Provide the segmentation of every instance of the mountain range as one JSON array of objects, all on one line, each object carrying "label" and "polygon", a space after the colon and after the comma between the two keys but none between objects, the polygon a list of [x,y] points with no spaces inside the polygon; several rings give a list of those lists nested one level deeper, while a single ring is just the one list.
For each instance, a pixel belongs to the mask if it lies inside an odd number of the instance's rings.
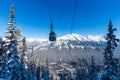
[{"label": "mountain range", "polygon": [[[43,62],[47,59],[51,62],[59,62],[59,61],[63,62],[76,61],[80,58],[84,58],[88,60],[89,61],[90,61],[92,56],[93,56],[97,63],[98,62],[102,62],[103,58],[104,55],[103,55],[106,43],[105,36],[101,35],[97,35],[95,36],[91,35],[85,36],[79,35],[81,34],[71,33],[73,34],[68,34],[64,36],[57,38],[57,41],[53,42],[49,41],[45,39],[32,39],[34,38],[27,39],[27,43],[28,47],[29,47],[33,46],[34,48],[34,54],[35,54],[40,57]],[[120,58],[119,54],[120,46],[118,46],[115,51],[115,56],[113,57]]]}]

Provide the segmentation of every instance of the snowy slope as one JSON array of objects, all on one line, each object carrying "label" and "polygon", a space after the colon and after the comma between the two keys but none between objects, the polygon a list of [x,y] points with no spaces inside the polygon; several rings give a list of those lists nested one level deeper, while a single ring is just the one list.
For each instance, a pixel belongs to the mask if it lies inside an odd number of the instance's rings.
[{"label": "snowy slope", "polygon": [[47,40],[35,39],[28,39],[28,46],[34,46],[34,52],[39,56],[40,56],[42,61],[45,61],[47,57],[49,60],[50,61],[61,61],[66,62],[71,61],[75,61],[79,58],[86,58],[89,62],[89,58],[90,60],[91,56],[94,56],[97,61],[101,61],[103,57],[102,52],[103,54],[103,50],[105,46],[105,41],[104,36],[100,35],[94,36],[92,35],[84,36],[77,34],[73,33],[75,34],[68,34],[64,36],[58,38],[56,42],[51,42]]}]

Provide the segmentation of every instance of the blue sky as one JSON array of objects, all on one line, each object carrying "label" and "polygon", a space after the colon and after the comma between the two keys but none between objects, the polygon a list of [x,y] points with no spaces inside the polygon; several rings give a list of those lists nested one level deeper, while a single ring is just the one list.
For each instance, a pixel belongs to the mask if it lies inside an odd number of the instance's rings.
[{"label": "blue sky", "polygon": [[[15,8],[15,25],[21,27],[23,35],[27,37],[28,38],[32,37],[35,38],[45,38],[47,39],[48,37],[50,25],[51,22],[50,19],[47,6],[47,0],[0,0],[0,36],[4,36],[5,34],[5,32],[8,26],[9,19],[9,15],[10,9],[12,2],[14,2]],[[118,29],[116,33],[118,37],[119,35],[120,37],[120,0],[78,0],[75,21],[73,28],[73,33],[77,33],[82,35],[86,35],[93,34],[91,35],[105,34],[107,33],[108,23],[109,19],[111,19],[114,26],[115,27]],[[72,21],[73,11],[75,0],[50,0],[50,4],[51,12],[53,20],[55,31],[57,34],[57,36],[61,36],[70,33]]]}]

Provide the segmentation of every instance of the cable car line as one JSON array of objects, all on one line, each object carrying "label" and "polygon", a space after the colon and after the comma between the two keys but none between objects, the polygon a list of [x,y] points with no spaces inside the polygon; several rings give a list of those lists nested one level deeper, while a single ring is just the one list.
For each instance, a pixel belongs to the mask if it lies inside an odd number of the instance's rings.
[{"label": "cable car line", "polygon": [[[70,37],[73,32],[73,29],[75,21],[76,14],[77,8],[78,0],[75,0],[74,8],[73,13],[72,21],[71,28]],[[73,58],[70,51],[71,51],[71,47],[69,45],[69,55],[72,60]],[[70,45],[71,43],[71,36],[70,38]]]},{"label": "cable car line", "polygon": [[53,20],[51,12],[50,3],[50,1],[49,0],[45,0],[47,1],[47,6],[50,19],[51,23],[52,24],[53,24]]},{"label": "cable car line", "polygon": [[72,34],[73,30],[73,28],[75,21],[76,14],[77,8],[78,0],[75,0],[74,8],[73,13],[72,22],[71,26],[71,30],[70,34]]}]

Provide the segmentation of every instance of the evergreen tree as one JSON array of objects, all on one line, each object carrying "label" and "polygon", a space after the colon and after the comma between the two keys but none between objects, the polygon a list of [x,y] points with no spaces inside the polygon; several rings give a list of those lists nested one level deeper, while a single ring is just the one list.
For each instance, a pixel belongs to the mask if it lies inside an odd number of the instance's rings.
[{"label": "evergreen tree", "polygon": [[3,42],[1,36],[0,38],[0,78],[1,76],[2,71],[1,73],[2,69],[4,60],[3,59],[3,52],[4,54],[3,49]]},{"label": "evergreen tree", "polygon": [[36,70],[36,74],[37,80],[41,80],[41,71],[42,73],[41,68],[41,61],[40,57],[36,56],[37,60],[36,61],[36,66],[37,64],[36,68],[37,66]]},{"label": "evergreen tree", "polygon": [[30,58],[30,62],[28,64],[28,76],[29,80],[37,80],[36,73],[36,55],[35,57],[33,50],[33,46],[32,48],[32,52]]},{"label": "evergreen tree", "polygon": [[3,54],[3,42],[1,36],[0,38],[0,56],[4,55]]},{"label": "evergreen tree", "polygon": [[49,69],[45,67],[44,70],[44,76],[43,80],[53,80],[52,76],[50,74]]},{"label": "evergreen tree", "polygon": [[3,51],[4,53],[2,59],[3,59],[3,63],[1,69],[1,73],[0,78],[1,78],[5,80],[10,80],[10,74],[8,66],[8,58],[9,60],[8,52],[6,52],[6,47],[7,46],[3,45],[4,49]]},{"label": "evergreen tree", "polygon": [[50,75],[48,62],[48,57],[46,60],[46,66],[44,68],[44,73],[43,71],[44,75],[43,79],[46,80],[52,80],[52,76]]},{"label": "evergreen tree", "polygon": [[78,68],[76,69],[77,73],[77,79],[75,80],[87,80],[88,78],[88,74],[87,70],[88,68],[88,64],[86,59],[79,59],[78,62]]},{"label": "evergreen tree", "polygon": [[17,33],[16,36],[17,40],[20,41],[22,36],[21,29],[20,27],[17,27],[16,32]]},{"label": "evergreen tree", "polygon": [[21,66],[20,64],[21,68],[21,74],[22,80],[27,80],[28,79],[27,76],[27,67],[28,65],[27,64],[28,60],[27,62],[26,50],[27,52],[26,38],[24,38],[26,37],[22,38],[22,35],[20,27],[17,27],[16,30],[16,36],[17,42],[18,46],[17,44],[17,49],[19,52],[21,60]]},{"label": "evergreen tree", "polygon": [[36,77],[37,75],[37,80],[41,80],[40,72],[41,72],[40,68],[41,70],[40,66],[37,66]]},{"label": "evergreen tree", "polygon": [[22,56],[23,43],[22,39],[23,41],[23,39],[22,35],[21,30],[18,26],[16,29],[16,36],[17,42],[18,46],[17,44],[17,49]]},{"label": "evergreen tree", "polygon": [[22,41],[23,44],[22,49],[21,62],[21,72],[22,80],[27,80],[28,78],[27,77],[27,73],[26,69],[27,67],[27,63],[26,50],[27,46],[26,45],[26,39],[24,37]]},{"label": "evergreen tree", "polygon": [[97,65],[96,65],[94,61],[93,57],[92,55],[91,63],[88,69],[89,79],[90,80],[98,80],[98,78],[96,77],[98,77],[97,73],[99,69]]},{"label": "evergreen tree", "polygon": [[21,72],[20,68],[21,62],[19,53],[17,49],[18,43],[17,38],[16,34],[17,36],[17,32],[16,29],[14,25],[14,5],[12,5],[10,13],[10,17],[9,26],[7,29],[6,36],[5,44],[3,46],[5,47],[4,52],[5,52],[4,55],[4,64],[2,70],[3,77],[2,75],[2,77],[6,80],[22,80],[21,77]]},{"label": "evergreen tree", "polygon": [[108,28],[109,26],[108,31],[109,32],[106,37],[107,42],[104,54],[104,66],[105,64],[104,70],[101,76],[101,80],[118,80],[118,60],[113,58],[113,51],[115,48],[116,46],[117,48],[117,42],[119,42],[119,38],[118,40],[114,34],[114,30],[115,31],[117,30],[112,27],[113,26],[111,20],[109,22]]},{"label": "evergreen tree", "polygon": [[[119,61],[118,68],[118,76],[120,80],[120,63]],[[120,62],[120,59],[119,60]]]},{"label": "evergreen tree", "polygon": [[27,54],[26,56],[27,49],[26,40],[25,36],[22,41],[23,45],[22,46],[22,57],[24,61],[24,65],[26,69],[28,65]]}]

